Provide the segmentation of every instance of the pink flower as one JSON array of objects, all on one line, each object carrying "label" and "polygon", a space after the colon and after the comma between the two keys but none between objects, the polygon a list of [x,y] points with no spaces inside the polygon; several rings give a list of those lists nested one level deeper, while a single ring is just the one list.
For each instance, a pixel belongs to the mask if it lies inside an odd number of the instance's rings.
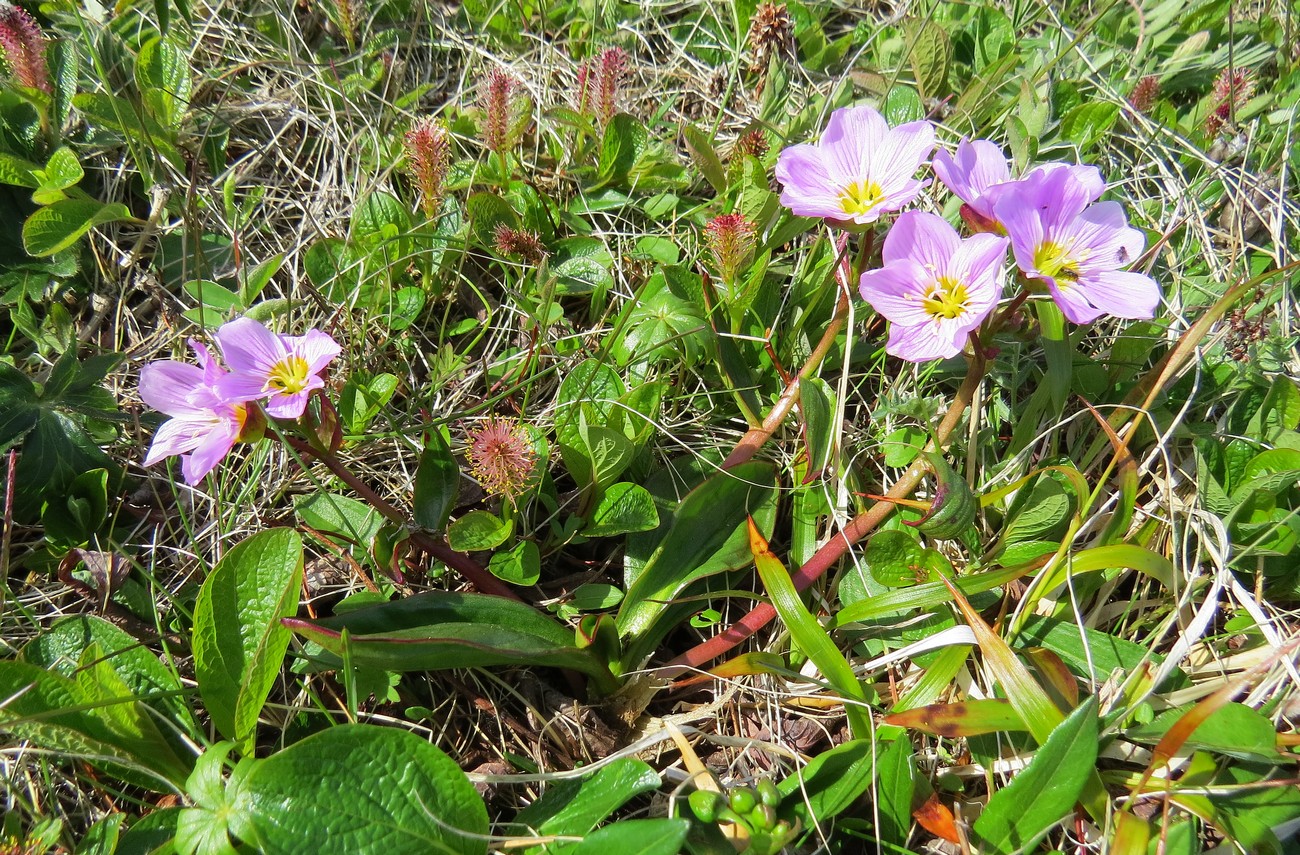
[{"label": "pink flower", "polygon": [[320,374],[330,361],[341,352],[341,348],[327,333],[313,329],[303,336],[276,335],[251,318],[240,318],[223,325],[215,335],[230,373],[219,381],[218,388],[227,399],[245,401],[264,399],[266,413],[275,418],[297,419],[303,414],[311,391],[325,386]]},{"label": "pink flower", "polygon": [[[955,158],[941,149],[934,153],[933,166],[936,175],[945,186],[965,203],[962,213],[964,219],[977,230],[1004,232],[995,212],[996,203],[1001,196],[1014,193],[1021,188],[1022,181],[1013,181],[1010,176],[1010,165],[1001,148],[987,140],[964,140],[958,144]],[[1062,163],[1050,163],[1034,168],[1027,177],[1063,169],[1070,170],[1079,185],[1087,190],[1091,201],[1098,199],[1105,190],[1105,182],[1097,168],[1092,166]]]},{"label": "pink flower", "polygon": [[835,110],[819,143],[790,146],[780,153],[775,174],[784,187],[779,201],[797,215],[852,222],[861,225],[875,222],[884,213],[896,211],[912,202],[926,183],[912,178],[934,148],[934,127],[927,121],[911,122],[892,129],[875,109],[865,106]]},{"label": "pink flower", "polygon": [[963,350],[969,333],[976,328],[997,304],[1001,294],[1004,261],[1008,239],[990,234],[977,234],[963,241],[946,221],[933,214],[913,211],[902,214],[887,234],[882,251],[883,267],[863,274],[860,281],[861,296],[892,323],[885,351],[906,360],[915,362],[955,356]]},{"label": "pink flower", "polygon": [[172,417],[159,427],[143,464],[152,465],[169,456],[181,455],[183,479],[190,485],[196,484],[223,459],[243,432],[248,414],[245,404],[232,402],[218,392],[217,386],[225,374],[202,344],[189,340],[199,362],[198,366],[172,360],[156,361],[141,368],[139,394],[147,405]]},{"label": "pink flower", "polygon": [[1059,169],[1031,174],[1014,193],[1001,196],[995,206],[995,213],[1009,235],[1016,263],[1026,276],[1043,280],[1066,317],[1074,323],[1087,323],[1106,313],[1129,319],[1152,318],[1160,300],[1159,286],[1148,276],[1121,270],[1143,253],[1146,238],[1140,230],[1129,227],[1121,205],[1110,201],[1093,204],[1093,188],[1080,181],[1073,170]]}]

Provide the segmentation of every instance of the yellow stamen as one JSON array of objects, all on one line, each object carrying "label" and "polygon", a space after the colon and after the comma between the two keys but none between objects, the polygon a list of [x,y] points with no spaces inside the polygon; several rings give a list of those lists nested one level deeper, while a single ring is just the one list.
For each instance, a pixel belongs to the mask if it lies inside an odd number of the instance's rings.
[{"label": "yellow stamen", "polygon": [[842,209],[847,215],[854,216],[865,215],[875,208],[883,200],[884,192],[879,185],[871,181],[858,181],[850,184],[840,192],[839,199]]},{"label": "yellow stamen", "polygon": [[304,358],[297,356],[289,356],[275,365],[269,373],[267,382],[269,387],[281,393],[291,395],[302,391],[307,385],[309,377],[309,366]]},{"label": "yellow stamen", "polygon": [[1042,274],[1057,280],[1057,286],[1062,287],[1078,281],[1080,264],[1086,259],[1086,253],[1072,253],[1069,248],[1051,241],[1044,241],[1034,250],[1034,267]]},{"label": "yellow stamen", "polygon": [[940,277],[927,289],[921,300],[923,309],[937,321],[943,319],[954,319],[966,314],[968,294],[964,283],[948,277]]}]

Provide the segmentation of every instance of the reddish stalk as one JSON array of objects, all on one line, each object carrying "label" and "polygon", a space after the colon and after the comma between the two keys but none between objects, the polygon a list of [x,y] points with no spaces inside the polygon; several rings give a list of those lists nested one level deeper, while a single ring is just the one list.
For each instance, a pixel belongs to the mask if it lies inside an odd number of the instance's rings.
[{"label": "reddish stalk", "polygon": [[[894,509],[894,500],[905,498],[920,484],[925,472],[923,464],[915,461],[894,484],[883,499],[858,516],[820,548],[806,563],[790,574],[797,590],[804,591],[841,559],[853,544],[874,530]],[[768,624],[776,615],[775,608],[763,602],[721,633],[678,656],[659,671],[662,676],[671,677],[690,669],[698,668],[730,651],[751,635]],[[966,377],[926,450],[941,448],[946,442],[973,398],[976,389],[984,374],[985,359],[980,348],[975,346],[975,355],[971,357]]]},{"label": "reddish stalk", "polygon": [[[724,461],[721,468],[728,469],[750,460],[780,426],[798,401],[801,382],[811,377],[819,368],[846,323],[850,306],[851,280],[853,275],[846,257],[841,260],[836,272],[839,294],[835,311],[821,338],[798,374],[790,379],[781,395],[760,425],[748,431]],[[872,232],[863,235],[863,250],[860,255],[860,260],[869,255],[872,242]],[[839,248],[842,256],[849,236],[845,232],[842,237],[843,242]]]},{"label": "reddish stalk", "polygon": [[[452,549],[444,539],[418,530],[412,530],[409,535],[411,543],[461,573],[480,593],[489,594],[523,602],[520,596],[467,555]],[[312,455],[386,518],[400,525],[407,525],[409,521],[405,513],[385,500],[346,467],[333,454],[326,454],[297,439],[286,438],[292,448],[299,453]]]}]

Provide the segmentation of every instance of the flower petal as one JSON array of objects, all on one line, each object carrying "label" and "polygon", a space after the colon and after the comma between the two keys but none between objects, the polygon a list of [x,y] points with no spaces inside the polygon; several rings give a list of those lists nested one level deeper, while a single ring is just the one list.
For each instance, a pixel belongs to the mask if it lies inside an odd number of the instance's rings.
[{"label": "flower petal", "polygon": [[859,290],[862,297],[880,314],[895,324],[910,326],[933,322],[930,316],[922,307],[920,298],[926,288],[933,280],[933,275],[914,261],[907,259],[902,259],[875,270],[867,271],[860,277]]},{"label": "flower petal", "polygon": [[232,372],[219,379],[215,388],[218,396],[223,400],[229,403],[245,403],[266,397],[270,391],[267,385],[267,378],[265,374],[246,372]]},{"label": "flower petal", "polygon": [[237,438],[238,426],[232,422],[222,422],[213,429],[193,452],[182,460],[182,474],[187,484],[194,485],[200,482],[206,474],[216,467],[232,448]]},{"label": "flower petal", "polygon": [[1051,278],[1043,277],[1053,298],[1067,319],[1076,324],[1090,323],[1105,312],[1091,304],[1083,290],[1077,283],[1071,285],[1064,289],[1059,288],[1056,281]]},{"label": "flower petal", "polygon": [[1029,276],[1037,276],[1038,272],[1035,263],[1035,252],[1044,240],[1044,229],[1037,203],[1038,187],[1027,182],[1014,182],[1014,189],[999,195],[995,207],[996,217],[1006,231],[1011,243],[1012,251],[1018,267]]},{"label": "flower petal", "polygon": [[1151,319],[1160,303],[1160,289],[1157,283],[1148,276],[1136,272],[1104,271],[1079,282],[1076,288],[1085,292],[1089,302],[1099,310],[1117,317],[1129,319]]},{"label": "flower petal", "polygon": [[827,173],[820,151],[813,145],[796,145],[783,150],[778,158],[775,173],[783,188],[779,202],[797,215],[815,217],[845,217],[845,211],[839,199],[840,186],[834,183]]},{"label": "flower petal", "polygon": [[917,171],[934,150],[935,138],[933,125],[927,121],[916,121],[892,128],[881,143],[869,151],[870,163],[870,175],[887,195],[894,193],[912,180]]},{"label": "flower petal", "polygon": [[[963,334],[954,337],[953,330],[946,328],[942,325],[931,322],[912,326],[892,325],[886,347],[886,352],[907,361],[918,362],[955,356],[963,349],[967,336]],[[960,342],[953,340],[959,338]]]},{"label": "flower petal", "polygon": [[311,378],[304,390],[291,394],[275,394],[265,405],[266,413],[274,418],[297,419],[301,417],[305,411],[310,392],[314,389],[322,387],[324,383],[318,378]]},{"label": "flower petal", "polygon": [[869,165],[872,152],[884,143],[890,131],[885,118],[872,107],[864,105],[836,110],[832,113],[819,144],[832,183],[841,186],[868,178],[879,180],[870,170]]},{"label": "flower petal", "polygon": [[305,360],[308,364],[310,373],[314,375],[320,373],[343,349],[331,336],[320,330],[312,329],[302,337],[286,337],[285,344],[289,351]]},{"label": "flower petal", "polygon": [[949,260],[961,245],[960,235],[942,218],[929,212],[910,211],[900,215],[886,236],[881,256],[886,265],[907,258],[931,269],[933,278],[947,270]]},{"label": "flower petal", "polygon": [[942,149],[934,153],[932,167],[935,173],[948,189],[980,213],[988,217],[992,215],[991,204],[985,205],[983,198],[992,187],[1011,181],[1008,162],[1000,147],[988,140],[963,140],[958,145],[955,159]]},{"label": "flower petal", "polygon": [[263,375],[263,379],[277,363],[287,355],[287,350],[281,338],[253,319],[242,317],[224,324],[215,334],[226,363],[232,372],[251,372]]},{"label": "flower petal", "polygon": [[149,466],[153,465],[167,457],[188,453],[200,444],[211,425],[211,421],[192,418],[180,417],[166,420],[155,433],[152,442],[142,465]]},{"label": "flower petal", "polygon": [[1003,285],[1003,266],[1009,242],[1007,238],[985,233],[981,233],[964,240],[951,258],[947,269],[948,275],[960,281],[966,286],[968,297],[968,308],[972,317],[982,320],[1000,299]]},{"label": "flower petal", "polygon": [[173,360],[151,362],[142,367],[140,373],[139,394],[144,403],[154,409],[172,416],[182,416],[202,411],[188,400],[192,391],[205,385],[204,371],[196,366]]}]

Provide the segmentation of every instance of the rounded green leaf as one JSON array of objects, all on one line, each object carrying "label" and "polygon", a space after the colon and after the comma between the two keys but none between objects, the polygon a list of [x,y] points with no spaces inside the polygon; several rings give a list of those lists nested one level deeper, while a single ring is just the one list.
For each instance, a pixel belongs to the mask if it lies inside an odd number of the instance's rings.
[{"label": "rounded green leaf", "polygon": [[522,540],[511,549],[494,554],[489,563],[489,570],[499,578],[516,585],[534,585],[540,577],[540,555],[537,545],[533,541]]},{"label": "rounded green leaf", "polygon": [[94,226],[106,223],[131,219],[130,211],[121,203],[104,204],[91,199],[64,199],[45,206],[34,212],[24,223],[22,231],[23,245],[28,254],[39,257],[52,255],[71,246]]},{"label": "rounded green leaf", "polygon": [[468,513],[448,526],[447,531],[448,541],[453,550],[466,552],[492,549],[500,545],[509,537],[513,530],[513,521],[506,521],[487,511],[475,510]]},{"label": "rounded green leaf", "polygon": [[655,529],[659,524],[659,516],[652,496],[644,487],[626,482],[612,484],[604,493],[583,533],[587,537],[605,537]]},{"label": "rounded green leaf", "polygon": [[358,724],[337,726],[296,743],[262,761],[239,783],[233,801],[242,826],[237,831],[266,854],[285,853],[412,855],[476,855],[487,852],[488,817],[483,802],[462,770],[442,751],[408,731]]}]

